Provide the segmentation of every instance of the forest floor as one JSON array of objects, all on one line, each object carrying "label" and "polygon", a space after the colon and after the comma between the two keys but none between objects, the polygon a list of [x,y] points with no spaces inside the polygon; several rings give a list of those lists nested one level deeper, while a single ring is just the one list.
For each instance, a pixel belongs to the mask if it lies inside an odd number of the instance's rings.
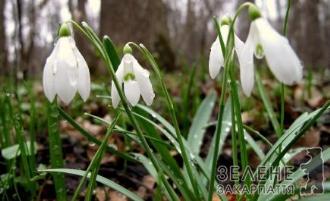
[{"label": "forest floor", "polygon": [[[142,164],[127,161],[110,153],[106,153],[102,160],[99,174],[114,181],[131,190],[146,200],[151,200],[156,184],[154,177],[150,176]],[[296,85],[287,89],[287,95],[285,101],[285,127],[289,126],[299,115],[306,111],[311,111],[321,106],[330,98],[330,81],[324,81],[320,82],[316,75],[309,85]],[[99,90],[105,85],[95,85],[89,101],[85,103],[79,100],[71,106],[62,106],[65,111],[71,114],[81,126],[98,139],[103,139],[107,127],[84,114],[84,112],[94,115],[106,120],[111,120],[109,100],[98,99],[97,95],[107,94],[107,91]],[[65,163],[65,167],[86,170],[98,147],[95,143],[91,143],[66,121],[62,120],[60,124],[60,130]],[[244,123],[257,130],[271,142],[275,142],[276,136],[270,122],[265,114],[264,108],[256,92],[250,99],[242,97],[242,116]],[[38,120],[36,132],[37,142],[36,163],[40,166],[49,164],[49,153],[47,129],[47,121],[44,116],[43,105],[45,101],[40,82],[32,82],[32,90],[34,94]],[[323,116],[295,145],[295,147],[317,147],[326,148],[330,146],[330,113]],[[192,90],[188,103],[191,108],[195,108],[214,87],[218,93],[220,90],[215,82],[209,80],[196,83],[196,90]],[[144,150],[132,141],[128,140],[122,134],[114,133],[109,139],[109,143],[116,147],[119,152],[135,152],[144,154]],[[102,201],[108,200],[119,201],[124,201],[128,200],[125,196],[107,187],[98,184],[95,190],[95,200]],[[38,180],[39,186],[38,194],[39,200],[55,200],[55,193],[50,175],[46,175],[43,179]],[[170,91],[175,97],[176,104],[180,105],[183,101],[182,92],[178,90],[180,83],[175,81],[179,75],[173,74],[166,76],[166,81],[169,85]],[[232,166],[230,134],[225,143],[223,151],[218,161],[218,165]],[[275,109],[279,109],[278,85],[273,81],[266,79],[264,83],[266,88],[273,92],[270,97]],[[65,176],[68,194],[73,194],[80,180],[78,176]],[[203,141],[201,157],[204,157],[210,144],[211,138],[214,132],[214,126],[206,129],[206,135]],[[22,98],[22,109],[28,116],[29,98],[28,91],[22,86],[18,92]],[[308,156],[303,153],[294,157],[291,161],[292,165],[297,166],[309,160]],[[249,148],[249,166],[256,168],[259,161],[257,155]],[[164,109],[162,105],[162,97],[158,97],[151,107],[162,115]],[[253,136],[265,153],[271,148],[257,137]],[[322,172],[318,169],[312,173],[312,179],[316,181],[322,180]],[[324,166],[324,175],[326,179],[330,179],[330,162],[326,162]],[[5,159],[0,155],[0,174],[5,174]],[[191,121],[197,109],[189,109],[188,117],[180,117],[188,119],[187,124]],[[18,186],[18,192],[24,197],[24,186]],[[218,108],[216,107],[211,119],[215,122]],[[173,151],[173,156],[176,160],[181,161],[180,156]],[[28,130],[28,120],[24,124],[24,129]],[[180,125],[184,130],[188,130],[185,125]],[[84,190],[79,197],[83,200]],[[229,199],[233,198],[233,195],[228,195]],[[219,200],[216,196],[213,200]],[[10,191],[15,192],[12,188]]]}]

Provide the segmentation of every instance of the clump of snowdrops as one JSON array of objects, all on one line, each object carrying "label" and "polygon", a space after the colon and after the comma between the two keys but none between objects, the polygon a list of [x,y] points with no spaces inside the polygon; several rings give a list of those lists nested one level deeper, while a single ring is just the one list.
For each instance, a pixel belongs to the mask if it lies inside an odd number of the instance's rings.
[{"label": "clump of snowdrops", "polygon": [[[292,146],[315,122],[329,107],[329,103],[311,113],[304,113],[286,130],[283,125],[284,113],[282,109],[278,120],[270,103],[254,64],[254,59],[264,59],[277,80],[282,84],[282,104],[284,104],[284,85],[292,85],[303,80],[303,65],[285,37],[287,17],[283,31],[284,35],[275,30],[254,4],[246,3],[240,6],[234,16],[224,16],[219,20],[214,18],[214,24],[218,35],[211,47],[209,59],[209,73],[211,78],[218,80],[222,90],[218,97],[213,91],[204,100],[198,109],[188,133],[182,133],[179,126],[176,108],[166,86],[160,69],[152,54],[143,44],[127,43],[123,49],[123,56],[120,60],[108,35],[100,39],[90,26],[84,22],[80,24],[73,21],[65,22],[61,26],[56,44],[44,67],[43,84],[45,94],[49,101],[49,109],[48,114],[51,169],[39,170],[43,172],[51,172],[53,176],[58,200],[67,200],[63,174],[71,174],[83,177],[71,199],[75,201],[87,181],[86,200],[91,200],[96,181],[120,192],[132,200],[143,200],[137,194],[98,174],[101,159],[106,150],[126,159],[142,163],[157,182],[155,197],[166,197],[166,200],[177,201],[182,200],[191,201],[212,200],[217,196],[226,201],[226,192],[219,192],[218,188],[221,183],[217,178],[217,162],[226,138],[230,133],[231,140],[233,164],[243,170],[249,168],[247,145],[260,154],[260,166],[266,169],[261,180],[255,181],[253,176],[258,172],[258,168],[245,177],[240,179],[236,184],[263,189],[280,182],[288,187],[304,176],[299,169],[283,181],[277,181],[270,177],[274,167],[283,168],[289,161]],[[99,141],[93,138],[66,113],[59,106],[56,97],[66,105],[70,104],[77,91],[85,102],[89,97],[91,83],[88,65],[77,48],[70,27],[79,30],[94,46],[103,60],[110,76],[111,82],[111,96],[102,97],[110,100],[115,111],[111,122],[92,116],[107,125],[107,131],[103,140]],[[260,133],[243,124],[242,119],[239,92],[241,88],[247,100],[253,91],[255,80],[278,139],[266,154],[258,147],[249,133],[251,132]],[[60,117],[65,119],[90,140],[100,145],[87,170],[65,169],[63,165],[61,146],[57,124]],[[134,140],[145,150],[145,155],[134,153],[121,153],[107,144],[109,136],[115,131],[134,136]],[[215,131],[206,158],[199,157],[205,130],[210,124],[209,119],[217,101],[219,105]],[[248,193],[237,193],[236,200],[283,200],[297,194],[297,191],[287,194],[276,192],[271,193],[255,191]],[[235,35],[235,23],[241,12],[247,8],[251,20],[249,34],[244,42]],[[151,109],[155,96],[165,97],[169,121]],[[134,129],[126,130],[116,124],[121,115],[126,115]],[[155,76],[155,80],[160,83],[161,91],[154,91],[150,76]],[[172,156],[173,149],[180,155],[184,164],[180,165]],[[142,67],[136,58],[136,54],[142,55],[148,65]],[[329,160],[329,150],[325,150],[323,155]],[[147,106],[138,103],[141,97]],[[145,113],[139,113],[133,108],[138,108]],[[241,79],[237,79],[238,72]]]}]

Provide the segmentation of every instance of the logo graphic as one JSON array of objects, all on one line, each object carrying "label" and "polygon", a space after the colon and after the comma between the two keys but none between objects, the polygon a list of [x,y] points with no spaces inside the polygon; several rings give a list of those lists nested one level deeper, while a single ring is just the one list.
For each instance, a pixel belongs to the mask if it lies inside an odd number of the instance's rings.
[{"label": "logo graphic", "polygon": [[[324,160],[322,152],[322,148],[318,147],[312,147],[314,148],[309,148],[305,150],[306,154],[309,158],[310,159],[306,162],[301,164],[300,167],[303,171],[305,175],[305,183],[303,183],[300,189],[300,194],[303,195],[308,195],[318,193],[323,193],[324,191],[324,183],[325,179],[324,172]],[[316,173],[316,172],[321,174],[321,182],[315,182],[311,176],[312,175]],[[319,166],[315,166],[316,163],[317,165],[322,164]]]},{"label": "logo graphic", "polygon": [[[301,153],[308,160],[296,165],[284,164],[286,165],[271,167],[273,166],[260,166],[254,170],[249,166],[243,169],[238,166],[219,166],[217,170],[217,176],[216,178],[218,182],[217,187],[217,193],[246,194],[252,194],[256,193],[266,195],[275,194],[284,194],[291,195],[298,191],[302,195],[309,195],[313,194],[324,193],[324,184],[325,180],[324,169],[324,159],[321,147],[305,148]],[[292,174],[298,174],[298,176],[303,177],[297,185],[297,180],[293,179],[296,175]],[[247,185],[247,178],[249,183]]]}]

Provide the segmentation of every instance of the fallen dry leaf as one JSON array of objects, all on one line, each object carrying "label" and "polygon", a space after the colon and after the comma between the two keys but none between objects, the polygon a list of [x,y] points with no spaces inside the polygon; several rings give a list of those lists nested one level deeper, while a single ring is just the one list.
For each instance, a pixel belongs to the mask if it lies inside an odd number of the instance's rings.
[{"label": "fallen dry leaf", "polygon": [[97,187],[95,190],[95,195],[98,201],[106,201],[106,192],[104,188]]},{"label": "fallen dry leaf", "polygon": [[155,180],[152,176],[148,175],[144,176],[142,183],[144,184],[138,188],[137,193],[141,198],[146,198],[148,189],[151,190],[153,189],[155,184]]},{"label": "fallen dry leaf", "polygon": [[110,191],[109,193],[109,197],[111,201],[128,201],[127,197],[124,195],[116,191]]}]

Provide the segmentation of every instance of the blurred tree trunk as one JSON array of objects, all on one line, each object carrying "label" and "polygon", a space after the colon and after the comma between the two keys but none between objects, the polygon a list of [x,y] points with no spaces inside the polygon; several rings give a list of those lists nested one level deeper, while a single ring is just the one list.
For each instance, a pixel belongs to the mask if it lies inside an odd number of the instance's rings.
[{"label": "blurred tree trunk", "polygon": [[324,3],[325,10],[324,8],[325,16],[325,21],[324,26],[323,28],[325,32],[324,33],[324,41],[325,53],[326,51],[325,57],[324,57],[326,61],[325,60],[326,67],[330,69],[330,57],[329,59],[330,51],[330,1],[325,0]]},{"label": "blurred tree trunk", "polygon": [[304,41],[304,36],[302,14],[302,9],[301,2],[294,0],[295,1],[291,1],[291,6],[289,19],[288,26],[288,37],[293,47],[296,51],[300,59],[303,59],[304,54],[304,47],[303,49]]},{"label": "blurred tree trunk", "polygon": [[[32,63],[32,56],[31,56],[34,50],[34,41],[36,25],[36,24],[35,1],[33,0],[29,1],[28,4],[24,5],[25,1],[19,0],[16,1],[17,11],[17,26],[16,24],[17,29],[16,31],[18,39],[19,45],[19,51],[15,53],[18,54],[16,59],[16,75],[18,75],[17,73],[22,73],[23,78],[27,76],[29,74],[33,74],[34,71]],[[24,37],[23,32],[24,27],[23,26],[24,9],[26,9],[26,17],[27,17],[29,21],[28,28],[29,31],[26,37]],[[21,72],[19,70],[20,68]]]},{"label": "blurred tree trunk", "polygon": [[[156,49],[160,49],[163,51],[156,53],[163,54],[168,54],[171,58],[173,55],[171,48],[168,44],[162,44],[165,43],[169,43],[169,32],[167,23],[166,6],[163,1],[155,0],[123,0],[119,1],[115,0],[101,0],[100,29],[100,35],[109,35],[115,44],[122,46],[126,43],[130,41],[138,43],[143,43],[147,48]],[[159,58],[166,58],[168,55],[163,55]]]},{"label": "blurred tree trunk", "polygon": [[119,1],[115,0],[102,0],[101,3],[100,27],[100,31],[101,35],[107,34],[112,38],[114,42],[122,45],[130,41],[141,42],[150,47],[156,39],[158,34],[167,34],[168,32],[166,16],[166,11],[165,6],[162,1],[148,0],[123,0]]},{"label": "blurred tree trunk", "polygon": [[[22,57],[24,48],[23,31],[22,19],[22,15],[23,9],[22,0],[16,0],[17,11],[17,15],[16,20],[17,20],[16,25],[16,35],[20,46],[16,47],[16,56],[15,61],[16,59],[15,70],[15,78],[17,79],[19,73],[21,68],[22,68]],[[16,79],[16,83],[17,85],[17,81]],[[17,46],[16,43],[15,45]]]},{"label": "blurred tree trunk", "polygon": [[193,1],[192,0],[188,0],[187,5],[187,9],[186,7],[187,13],[185,22],[185,26],[183,30],[182,36],[183,44],[185,55],[188,59],[190,61],[192,61],[197,54],[198,54],[200,49],[197,38],[198,38],[196,28],[197,23],[195,22],[198,20],[194,9],[195,6]]},{"label": "blurred tree trunk", "polygon": [[304,26],[305,39],[304,42],[305,42],[304,47],[304,57],[303,57],[306,68],[307,67],[320,68],[318,67],[324,66],[324,63],[322,62],[324,49],[323,50],[322,35],[322,30],[321,23],[319,17],[319,11],[318,7],[320,4],[320,0],[304,0],[302,6],[303,12],[302,12],[304,16],[303,20],[305,25]]},{"label": "blurred tree trunk", "polygon": [[5,8],[5,0],[0,0],[0,68],[3,69],[4,69],[4,73],[8,73],[9,71],[9,69],[7,57],[6,38],[5,29],[5,18],[4,14]]}]

